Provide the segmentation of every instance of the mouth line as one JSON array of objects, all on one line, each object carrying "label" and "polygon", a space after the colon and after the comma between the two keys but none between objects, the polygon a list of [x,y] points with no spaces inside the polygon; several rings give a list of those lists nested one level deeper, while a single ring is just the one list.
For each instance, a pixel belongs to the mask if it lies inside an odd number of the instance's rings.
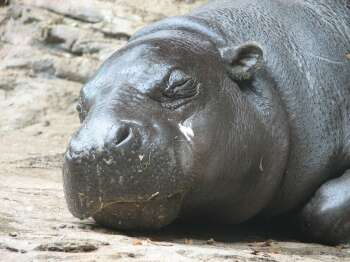
[{"label": "mouth line", "polygon": [[166,201],[179,197],[181,198],[182,194],[179,192],[171,194],[169,194],[165,197],[159,197],[160,193],[156,192],[152,194],[152,195],[145,199],[120,200],[106,201],[106,203],[100,199],[99,204],[100,204],[98,208],[89,214],[84,214],[82,219],[90,217],[92,217],[103,210],[114,205],[123,204],[130,204],[139,205],[152,203],[154,201]]},{"label": "mouth line", "polygon": [[156,200],[168,200],[173,198],[177,196],[181,196],[181,194],[180,192],[169,194],[165,197],[160,197],[160,192],[158,191],[149,196],[149,197],[145,199],[141,199],[123,200],[116,200],[108,202],[102,207],[106,207],[113,204],[134,203],[147,203]]}]

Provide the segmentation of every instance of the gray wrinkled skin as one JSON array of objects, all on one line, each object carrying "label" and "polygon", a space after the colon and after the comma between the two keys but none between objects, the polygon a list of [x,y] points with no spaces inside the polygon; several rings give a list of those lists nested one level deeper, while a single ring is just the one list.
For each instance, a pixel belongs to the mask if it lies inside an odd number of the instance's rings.
[{"label": "gray wrinkled skin", "polygon": [[82,218],[92,217],[103,225],[119,229],[151,229],[163,227],[179,217],[188,220],[204,220],[233,224],[256,218],[273,217],[289,213],[294,214],[305,239],[332,244],[350,241],[350,179],[347,170],[350,166],[349,129],[350,121],[350,60],[346,57],[350,50],[350,4],[343,0],[217,0],[185,16],[169,18],[148,26],[134,35],[127,45],[109,58],[90,81],[82,89],[78,109],[82,125],[71,141],[65,157],[64,173],[64,187],[68,206],[73,215]]}]

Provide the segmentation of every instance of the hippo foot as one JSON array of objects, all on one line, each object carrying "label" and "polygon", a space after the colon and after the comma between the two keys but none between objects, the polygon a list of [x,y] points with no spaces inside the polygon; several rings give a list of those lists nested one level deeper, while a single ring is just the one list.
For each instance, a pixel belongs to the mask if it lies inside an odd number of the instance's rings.
[{"label": "hippo foot", "polygon": [[350,243],[350,170],[347,170],[342,176],[329,181],[321,186],[312,198],[306,205],[298,216],[299,225],[306,238],[311,241],[322,242],[320,243],[335,245],[343,243]]},{"label": "hippo foot", "polygon": [[110,204],[97,213],[93,215],[94,220],[101,225],[109,228],[121,230],[155,230],[170,224],[177,216],[182,203],[177,198],[182,196],[178,194],[166,200],[156,200],[140,202],[118,202]]}]

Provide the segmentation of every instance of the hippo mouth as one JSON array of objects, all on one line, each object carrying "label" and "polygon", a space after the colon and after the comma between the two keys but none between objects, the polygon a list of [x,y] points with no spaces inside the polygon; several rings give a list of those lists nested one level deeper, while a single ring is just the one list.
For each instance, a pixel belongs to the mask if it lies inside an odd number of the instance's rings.
[{"label": "hippo mouth", "polygon": [[164,198],[153,196],[149,197],[152,199],[140,200],[131,200],[111,201],[101,205],[98,209],[89,215],[99,224],[103,226],[115,229],[128,230],[130,229],[135,230],[151,230],[160,228],[171,223],[179,214],[183,197],[180,192]]},{"label": "hippo mouth", "polygon": [[80,219],[84,219],[95,216],[97,214],[105,210],[108,210],[119,205],[122,206],[130,205],[139,208],[144,205],[148,205],[158,203],[164,203],[171,202],[175,200],[181,202],[182,198],[183,198],[181,193],[168,194],[166,197],[160,197],[159,191],[146,198],[139,197],[134,199],[122,199],[105,201],[100,196],[97,201],[84,200],[85,197],[83,193],[79,193],[79,199],[74,199],[74,215]]},{"label": "hippo mouth", "polygon": [[91,217],[99,224],[106,227],[116,229],[126,230],[130,229],[135,230],[147,230],[158,229],[171,223],[178,216],[182,204],[183,194],[181,193],[168,194],[167,196],[160,196],[159,192],[157,192],[144,199],[139,198],[135,199],[122,199],[110,201],[105,201],[100,197],[97,201],[85,200],[81,193],[79,199],[70,199],[69,204],[69,208],[73,215],[81,219],[85,219]]},{"label": "hippo mouth", "polygon": [[[90,169],[91,165],[82,168],[70,162],[65,161],[63,172],[64,189],[69,211],[76,217],[80,219],[85,219],[91,217],[100,225],[111,228],[121,230],[147,230],[158,229],[172,222],[177,217],[180,212],[186,188],[185,184],[176,183],[176,186],[166,187],[161,185],[172,185],[163,181],[159,182],[153,178],[153,182],[148,180],[128,179],[132,175],[116,178],[114,172],[108,172],[107,166],[103,167],[105,174],[98,176],[95,167]],[[147,176],[152,178],[158,174],[150,173]],[[167,179],[174,177],[169,173]]]}]

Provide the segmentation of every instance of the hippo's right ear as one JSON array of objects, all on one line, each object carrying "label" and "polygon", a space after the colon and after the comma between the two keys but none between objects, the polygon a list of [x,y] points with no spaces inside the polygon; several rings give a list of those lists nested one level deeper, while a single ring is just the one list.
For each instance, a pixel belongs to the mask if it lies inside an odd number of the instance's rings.
[{"label": "hippo's right ear", "polygon": [[263,52],[261,48],[255,43],[246,43],[236,47],[227,47],[219,49],[221,57],[225,64],[228,73],[231,78],[236,81],[249,80],[260,67],[263,59]]}]

